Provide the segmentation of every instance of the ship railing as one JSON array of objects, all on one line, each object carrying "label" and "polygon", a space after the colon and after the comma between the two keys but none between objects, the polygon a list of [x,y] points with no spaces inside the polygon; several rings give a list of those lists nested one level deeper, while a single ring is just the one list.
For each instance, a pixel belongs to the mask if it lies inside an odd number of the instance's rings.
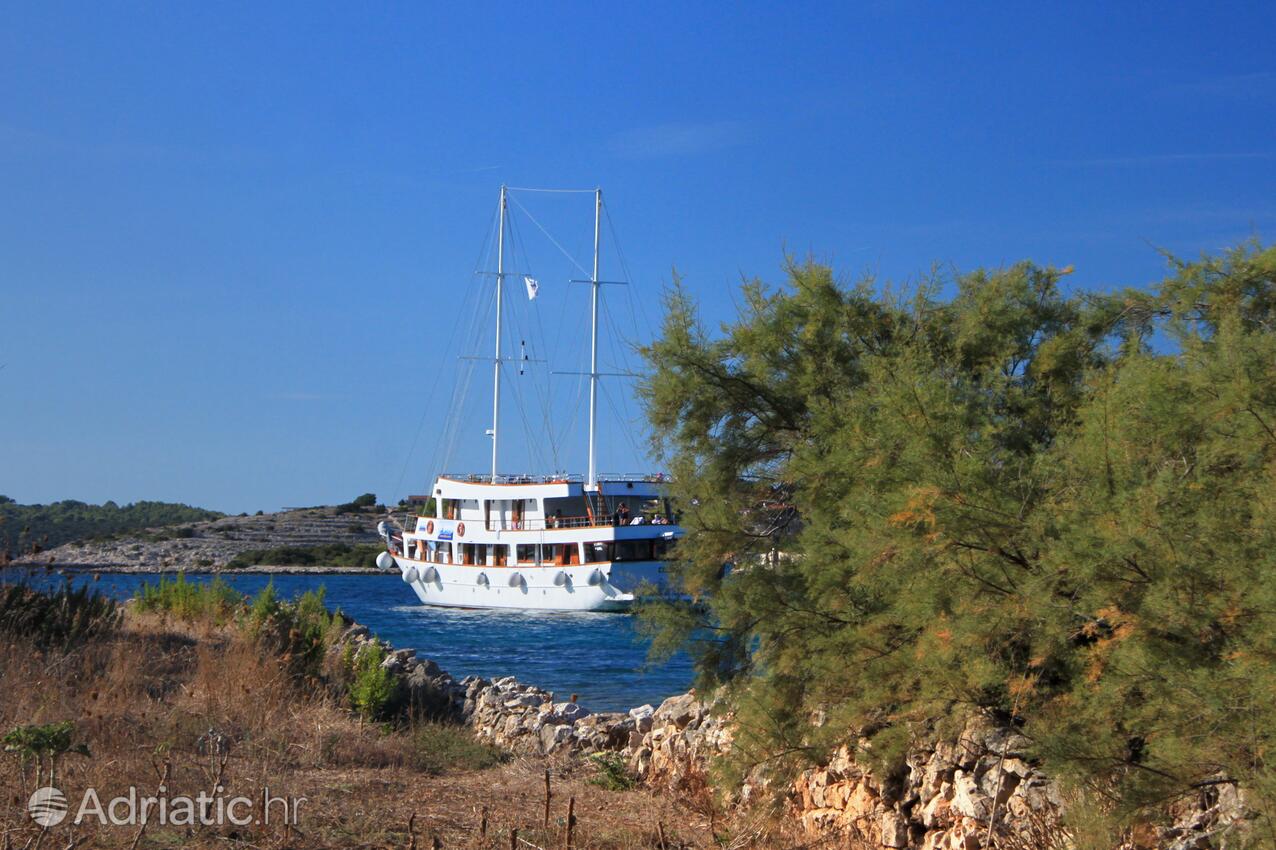
[{"label": "ship railing", "polygon": [[671,477],[663,473],[601,473],[597,475],[597,481],[610,483],[621,482],[668,483]]},{"label": "ship railing", "polygon": [[[559,483],[583,483],[584,476],[574,473],[559,473],[528,475],[497,475],[494,481],[490,473],[463,473],[444,472],[438,476],[449,480],[472,483],[523,484]],[[669,483],[670,477],[663,473],[647,473],[629,472],[627,473],[600,473],[597,477],[598,482],[617,483],[631,482],[654,483]]]},{"label": "ship railing", "polygon": [[[535,519],[492,521],[488,530],[507,531],[538,531],[606,527],[620,527],[611,516],[590,517],[586,516],[563,516],[544,519]],[[647,525],[664,526],[673,524],[669,518],[659,515],[653,516],[637,515],[622,525],[631,526],[643,526]],[[633,522],[637,516],[641,516],[642,522]]]},{"label": "ship railing", "polygon": [[439,475],[440,478],[468,483],[527,484],[562,483],[581,483],[585,479],[579,474],[559,473],[539,475],[497,475],[494,481],[490,474],[482,473],[456,473],[444,472]]}]

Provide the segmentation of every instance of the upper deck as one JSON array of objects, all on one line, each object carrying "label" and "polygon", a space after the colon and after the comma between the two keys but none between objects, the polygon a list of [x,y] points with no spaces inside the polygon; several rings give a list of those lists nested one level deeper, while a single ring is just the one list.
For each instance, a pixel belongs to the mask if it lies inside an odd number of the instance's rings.
[{"label": "upper deck", "polygon": [[433,489],[435,504],[433,518],[463,522],[476,531],[552,531],[609,526],[673,525],[677,520],[665,495],[667,481],[663,475],[600,475],[596,490],[588,488],[581,477],[568,475],[540,476],[499,476],[495,482],[485,475],[462,475],[447,473],[438,477]]}]

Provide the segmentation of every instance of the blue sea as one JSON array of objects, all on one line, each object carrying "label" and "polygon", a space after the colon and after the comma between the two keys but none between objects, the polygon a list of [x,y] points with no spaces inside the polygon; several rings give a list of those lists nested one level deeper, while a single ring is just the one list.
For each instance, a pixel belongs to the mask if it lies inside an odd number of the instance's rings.
[{"label": "blue sea", "polygon": [[[272,580],[279,595],[290,598],[317,587],[324,587],[327,602],[397,648],[415,648],[421,657],[430,658],[458,679],[471,674],[491,678],[514,675],[521,681],[553,691],[558,699],[577,694],[581,703],[593,711],[618,711],[646,703],[657,705],[665,698],[688,690],[693,677],[690,661],[684,654],[652,666],[646,662],[648,643],[637,633],[633,617],[623,614],[512,612],[433,608],[421,605],[397,575],[368,574],[288,575],[222,575],[240,593],[255,594]],[[96,580],[90,572],[67,571],[66,577],[77,585],[92,584],[101,592],[120,599],[132,597],[141,583],[159,580],[155,575],[103,573]],[[17,581],[28,575],[32,584],[40,585],[67,580],[58,574],[9,568],[0,571],[0,581]],[[188,574],[188,580],[210,580],[210,575]]]}]

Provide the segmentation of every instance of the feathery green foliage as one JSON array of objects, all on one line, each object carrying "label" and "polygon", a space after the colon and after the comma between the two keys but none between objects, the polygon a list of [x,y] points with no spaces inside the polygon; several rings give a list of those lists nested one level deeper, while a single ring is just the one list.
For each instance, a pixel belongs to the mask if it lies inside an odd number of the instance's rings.
[{"label": "feathery green foliage", "polygon": [[386,658],[386,654],[379,643],[370,642],[351,658],[352,678],[349,688],[349,697],[352,708],[367,719],[381,719],[394,693],[394,680],[390,673],[382,664]]},{"label": "feathery green foliage", "polygon": [[819,264],[789,264],[787,288],[745,285],[740,316],[715,334],[705,330],[686,291],[674,285],[661,337],[644,351],[653,370],[641,389],[688,533],[678,546],[677,579],[698,604],[648,606],[646,616],[662,649],[688,645],[706,685],[723,684],[740,717],[735,766],[785,776],[861,735],[882,765],[896,764],[911,739],[952,730],[972,710],[988,710],[1021,724],[1052,771],[1101,802],[1116,828],[1207,782],[1237,782],[1266,820],[1276,804],[1276,776],[1265,758],[1276,738],[1276,307],[1276,249],[1249,246],[1195,263],[1176,263],[1171,277],[1150,291],[1067,296],[1059,284],[1066,271],[1024,265],[959,277],[950,298],[932,283],[907,296],[879,292],[871,280],[847,289]]},{"label": "feathery green foliage", "polygon": [[218,576],[209,581],[188,581],[184,573],[178,573],[176,577],[161,576],[157,582],[146,582],[140,586],[135,604],[139,611],[167,614],[187,622],[207,620],[220,624],[228,623],[243,606],[243,597]]}]

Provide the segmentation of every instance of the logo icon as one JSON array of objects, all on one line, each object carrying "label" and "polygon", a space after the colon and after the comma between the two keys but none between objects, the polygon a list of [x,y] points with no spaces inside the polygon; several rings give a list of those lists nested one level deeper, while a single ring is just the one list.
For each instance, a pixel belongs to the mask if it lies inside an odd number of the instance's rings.
[{"label": "logo icon", "polygon": [[58,788],[47,786],[36,790],[29,799],[27,806],[29,813],[34,821],[42,827],[49,827],[56,826],[64,820],[68,811],[67,797]]}]

